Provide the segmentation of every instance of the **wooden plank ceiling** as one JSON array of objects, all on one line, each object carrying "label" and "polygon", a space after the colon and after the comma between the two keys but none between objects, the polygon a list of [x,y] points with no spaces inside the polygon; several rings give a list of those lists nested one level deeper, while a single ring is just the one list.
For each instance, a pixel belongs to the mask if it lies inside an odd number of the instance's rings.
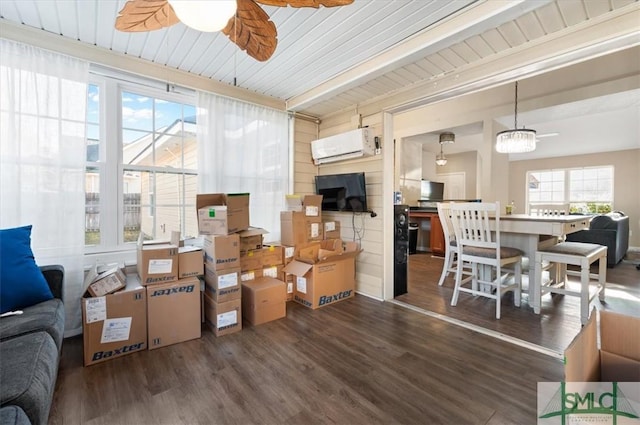
[{"label": "wooden plank ceiling", "polygon": [[381,98],[503,54],[520,46],[581,25],[622,8],[633,7],[634,0],[547,0],[529,1],[357,0],[349,6],[321,9],[262,6],[278,29],[278,46],[274,55],[267,62],[258,62],[241,51],[222,33],[201,33],[180,23],[169,28],[145,33],[123,33],[114,29],[115,18],[126,1],[96,0],[1,0],[0,5],[0,22],[9,21],[191,73],[231,85],[236,78],[237,85],[254,92],[287,101],[290,109],[321,117]]}]

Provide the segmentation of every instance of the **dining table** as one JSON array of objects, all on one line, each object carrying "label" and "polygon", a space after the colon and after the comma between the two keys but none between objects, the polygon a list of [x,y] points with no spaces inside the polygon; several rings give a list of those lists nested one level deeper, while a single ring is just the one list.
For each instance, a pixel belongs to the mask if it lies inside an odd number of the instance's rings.
[{"label": "dining table", "polygon": [[[535,254],[538,249],[550,246],[563,240],[567,234],[588,229],[592,216],[580,215],[549,215],[501,214],[499,218],[500,240],[501,246],[507,246],[521,249],[530,262],[527,274],[530,287],[535,281],[533,262],[535,258]],[[490,222],[490,228],[495,231],[497,221],[494,217]],[[535,308],[536,300],[529,299],[529,304]]]}]

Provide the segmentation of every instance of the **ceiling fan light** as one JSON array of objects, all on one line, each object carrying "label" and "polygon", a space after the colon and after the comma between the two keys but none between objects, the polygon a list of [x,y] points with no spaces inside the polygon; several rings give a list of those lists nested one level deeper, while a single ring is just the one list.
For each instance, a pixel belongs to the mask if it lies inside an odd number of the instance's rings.
[{"label": "ceiling fan light", "polygon": [[496,140],[496,151],[500,153],[525,153],[534,151],[536,147],[536,131],[529,129],[516,129],[514,130],[508,130],[497,133]]},{"label": "ceiling fan light", "polygon": [[235,14],[237,6],[236,0],[167,0],[182,23],[194,29],[204,32],[214,32],[222,30],[227,24],[230,18]]}]

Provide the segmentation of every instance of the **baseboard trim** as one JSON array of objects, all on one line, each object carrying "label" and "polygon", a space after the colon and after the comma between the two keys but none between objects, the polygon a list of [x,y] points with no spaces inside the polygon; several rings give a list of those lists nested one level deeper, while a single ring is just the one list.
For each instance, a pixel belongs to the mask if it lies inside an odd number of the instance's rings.
[{"label": "baseboard trim", "polygon": [[528,349],[548,356],[562,360],[564,356],[563,353],[526,341],[507,335],[503,333],[484,328],[475,324],[463,321],[438,313],[417,307],[398,300],[387,300],[389,302],[408,309],[421,314],[438,319],[453,325],[457,326],[485,335]]}]

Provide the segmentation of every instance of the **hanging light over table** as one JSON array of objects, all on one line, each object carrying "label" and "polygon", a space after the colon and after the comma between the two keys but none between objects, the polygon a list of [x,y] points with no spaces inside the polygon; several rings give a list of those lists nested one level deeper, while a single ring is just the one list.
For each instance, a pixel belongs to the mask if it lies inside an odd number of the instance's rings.
[{"label": "hanging light over table", "polygon": [[447,159],[444,155],[443,150],[443,144],[454,143],[455,141],[455,134],[450,132],[440,133],[439,139],[440,147],[440,153],[436,157],[436,164],[439,166],[443,166],[447,164]]},{"label": "hanging light over table", "polygon": [[499,132],[496,136],[496,151],[502,153],[522,153],[534,151],[536,147],[536,131],[534,130],[524,128],[518,129],[517,123],[518,105],[518,83],[516,80],[515,85],[515,100],[514,129]]}]

